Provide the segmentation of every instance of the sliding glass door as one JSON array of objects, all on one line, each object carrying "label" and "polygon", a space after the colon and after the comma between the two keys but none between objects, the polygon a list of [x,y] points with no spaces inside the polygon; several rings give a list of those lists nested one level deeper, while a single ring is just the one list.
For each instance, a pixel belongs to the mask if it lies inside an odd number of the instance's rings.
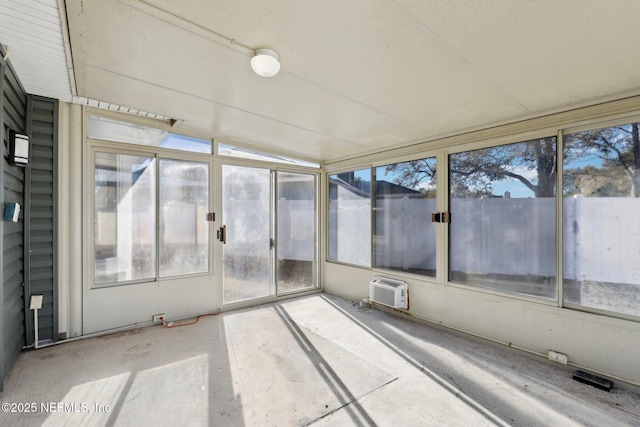
[{"label": "sliding glass door", "polygon": [[222,256],[223,268],[222,272],[223,304],[229,304],[317,287],[317,249],[316,175],[277,171],[269,169],[224,164],[222,168],[222,226],[218,231],[218,237],[223,243]]},{"label": "sliding glass door", "polygon": [[271,171],[266,169],[229,165],[223,165],[222,174],[223,227],[218,231],[218,238],[224,242],[222,251],[223,259],[223,304],[244,301],[273,295],[272,229],[271,210],[272,190]]}]

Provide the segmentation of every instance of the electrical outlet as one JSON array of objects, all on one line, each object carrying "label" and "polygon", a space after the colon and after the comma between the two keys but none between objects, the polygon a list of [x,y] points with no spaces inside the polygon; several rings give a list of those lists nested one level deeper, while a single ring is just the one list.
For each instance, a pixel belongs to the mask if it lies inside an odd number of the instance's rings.
[{"label": "electrical outlet", "polygon": [[568,356],[565,354],[560,353],[552,350],[548,350],[548,359],[566,365],[568,364]]},{"label": "electrical outlet", "polygon": [[156,323],[163,323],[165,320],[165,315],[164,313],[162,314],[158,314],[153,316],[153,322]]}]

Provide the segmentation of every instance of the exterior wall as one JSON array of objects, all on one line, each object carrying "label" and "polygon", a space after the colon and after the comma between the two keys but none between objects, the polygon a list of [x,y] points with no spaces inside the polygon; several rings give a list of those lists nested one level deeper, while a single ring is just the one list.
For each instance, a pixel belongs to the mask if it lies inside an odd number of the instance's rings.
[{"label": "exterior wall", "polygon": [[[43,295],[43,304],[39,314],[39,341],[48,340],[56,341],[58,337],[57,292],[57,251],[54,250],[57,237],[57,228],[55,219],[57,187],[57,138],[58,100],[29,95],[27,113],[27,132],[30,136],[31,145],[30,164],[25,171],[25,232],[28,245],[25,249],[25,273],[26,295]],[[28,316],[26,321],[27,335],[27,345],[33,344],[34,340],[32,316]],[[25,310],[29,310],[29,298],[25,298]]]},{"label": "exterior wall", "polygon": [[[0,263],[2,267],[0,278],[0,389],[1,391],[3,382],[25,343],[24,280],[23,211],[17,223],[0,220],[0,233],[2,241],[0,245]],[[24,207],[24,168],[9,165],[5,157],[8,145],[8,128],[25,133],[26,95],[12,67],[4,61],[0,54],[0,131],[2,135],[2,143],[0,147],[0,202],[4,213],[4,203],[15,202]]]}]

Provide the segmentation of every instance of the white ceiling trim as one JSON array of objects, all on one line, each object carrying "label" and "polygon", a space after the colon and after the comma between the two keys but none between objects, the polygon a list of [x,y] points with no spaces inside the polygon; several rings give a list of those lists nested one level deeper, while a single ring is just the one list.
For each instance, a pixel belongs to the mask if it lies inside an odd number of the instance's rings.
[{"label": "white ceiling trim", "polygon": [[72,100],[72,103],[106,110],[119,112],[137,116],[145,117],[168,122],[173,124],[179,121],[159,114],[151,113],[131,108],[89,98],[74,96]]},{"label": "white ceiling trim", "polygon": [[58,0],[39,0],[27,1],[3,0],[0,4],[0,42],[5,45],[9,60],[20,77],[21,82],[28,93],[58,99],[69,102],[73,95],[65,46],[68,42],[64,35],[60,17]]},{"label": "white ceiling trim", "polygon": [[65,56],[69,78],[71,94],[74,98],[78,95],[77,91],[74,67],[68,27],[67,14],[66,9],[65,0],[57,0],[60,20],[65,52]]}]

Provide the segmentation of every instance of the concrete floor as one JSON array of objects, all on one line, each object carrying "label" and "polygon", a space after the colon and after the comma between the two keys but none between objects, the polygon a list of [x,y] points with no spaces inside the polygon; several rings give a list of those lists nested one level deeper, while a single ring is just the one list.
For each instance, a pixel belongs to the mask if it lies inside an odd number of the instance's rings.
[{"label": "concrete floor", "polygon": [[121,426],[291,426],[299,425],[462,426],[505,425],[532,426],[595,426],[640,425],[640,395],[617,388],[608,393],[571,380],[571,371],[507,349],[453,334],[377,310],[355,311],[349,302],[323,293],[204,318],[194,325],[169,329],[156,326],[53,346],[22,354],[8,377],[0,401],[23,413],[0,413],[0,426],[116,425]]}]

